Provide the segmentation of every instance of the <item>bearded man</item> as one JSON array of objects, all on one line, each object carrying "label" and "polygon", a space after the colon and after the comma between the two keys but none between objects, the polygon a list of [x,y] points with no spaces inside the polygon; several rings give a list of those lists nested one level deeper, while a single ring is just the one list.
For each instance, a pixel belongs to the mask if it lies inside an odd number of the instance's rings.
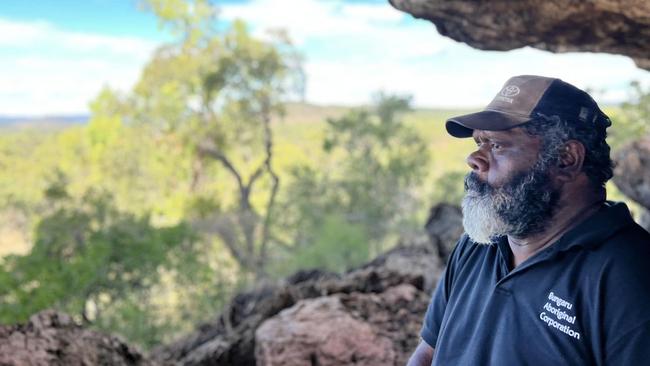
[{"label": "bearded man", "polygon": [[466,158],[472,171],[465,178],[466,195],[462,203],[465,233],[458,242],[430,302],[421,331],[422,340],[409,361],[410,365],[638,365],[650,363],[650,235],[634,222],[625,204],[606,201],[605,183],[613,176],[610,149],[605,140],[610,120],[587,93],[558,79],[526,75],[511,78],[484,111],[449,119],[446,123],[447,132],[456,137],[473,137],[478,148]]}]

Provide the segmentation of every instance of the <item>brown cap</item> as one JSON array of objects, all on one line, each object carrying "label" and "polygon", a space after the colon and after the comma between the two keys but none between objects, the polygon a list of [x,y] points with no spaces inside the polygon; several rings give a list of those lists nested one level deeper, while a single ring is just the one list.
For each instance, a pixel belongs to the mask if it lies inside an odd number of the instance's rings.
[{"label": "brown cap", "polygon": [[599,108],[597,104],[587,93],[576,87],[559,79],[530,75],[523,75],[510,78],[491,102],[483,111],[451,118],[446,123],[446,128],[449,134],[456,137],[471,137],[474,129],[485,130],[505,130],[522,125],[538,117],[558,115],[561,119],[577,123],[587,123],[595,125],[604,119],[608,122],[604,127],[609,126],[609,120]]}]

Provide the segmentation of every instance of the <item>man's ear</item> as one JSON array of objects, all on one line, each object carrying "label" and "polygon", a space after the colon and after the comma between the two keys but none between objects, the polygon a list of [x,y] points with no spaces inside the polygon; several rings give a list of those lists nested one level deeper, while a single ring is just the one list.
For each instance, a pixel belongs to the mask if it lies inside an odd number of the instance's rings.
[{"label": "man's ear", "polygon": [[567,181],[574,180],[582,171],[586,152],[583,144],[576,140],[568,140],[560,150],[557,168],[557,178],[562,181]]}]

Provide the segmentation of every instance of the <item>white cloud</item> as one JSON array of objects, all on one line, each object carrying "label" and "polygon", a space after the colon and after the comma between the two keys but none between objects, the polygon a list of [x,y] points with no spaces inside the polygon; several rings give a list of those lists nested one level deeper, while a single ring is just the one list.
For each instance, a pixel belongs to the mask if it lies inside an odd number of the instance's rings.
[{"label": "white cloud", "polygon": [[135,37],[123,37],[81,33],[63,30],[45,22],[20,22],[0,18],[0,46],[3,50],[0,60],[0,108],[0,115],[31,115],[84,113],[88,111],[88,102],[93,99],[104,84],[127,91],[137,79],[141,69],[157,45],[153,42]]},{"label": "white cloud", "polygon": [[[410,19],[410,16],[393,8],[387,3],[371,4],[345,3],[341,1],[297,0],[290,1],[272,0],[254,0],[248,3],[223,6],[220,15],[224,20],[243,19],[254,27],[254,33],[262,36],[267,29],[284,28],[299,46],[304,46],[308,40],[318,40],[336,42],[354,42],[366,46],[359,52],[363,52],[370,48],[379,48],[389,55],[401,55],[400,58],[433,53],[455,43],[449,39],[439,36],[431,25],[422,23],[403,24],[404,19]],[[415,47],[399,47],[405,44],[411,45]],[[430,32],[417,32],[423,28]],[[402,53],[407,49],[409,53]]]},{"label": "white cloud", "polygon": [[535,74],[559,77],[580,87],[592,89],[597,100],[603,103],[617,103],[627,99],[627,86],[632,79],[650,83],[650,74],[635,67],[629,57],[584,53],[558,54],[527,48],[506,52],[489,52],[476,50],[439,35],[431,23],[423,20],[414,20],[408,15],[394,9],[387,3],[370,4],[348,3],[339,1],[299,0],[290,1],[268,0],[254,0],[248,3],[223,6],[222,17],[228,21],[238,17],[246,20],[253,28],[254,33],[261,35],[266,29],[285,28],[306,56],[305,66],[308,78],[307,99],[313,103],[348,104],[369,103],[371,92],[379,90],[414,94],[416,105],[432,107],[475,107],[487,104],[499,88],[510,76],[522,74]]},{"label": "white cloud", "polygon": [[450,61],[437,62],[436,55],[407,65],[393,60],[376,60],[364,63],[359,61],[346,63],[313,61],[307,64],[308,82],[307,99],[329,104],[351,104],[368,103],[371,92],[376,90],[412,94],[416,105],[424,107],[479,107],[487,105],[509,76],[525,74],[533,74],[558,77],[583,89],[590,89],[596,100],[602,104],[618,103],[628,99],[628,85],[631,80],[640,80],[648,84],[650,76],[647,72],[637,69],[627,57],[596,54],[554,54],[529,48],[507,52],[495,52],[487,53],[460,46],[458,54],[447,55]]},{"label": "white cloud", "polygon": [[[227,20],[242,18],[250,25],[255,36],[263,36],[268,29],[285,28],[306,57],[307,87],[307,100],[314,103],[351,105],[369,102],[372,93],[379,90],[412,94],[416,105],[426,107],[474,107],[486,105],[508,77],[520,74],[535,74],[559,77],[580,87],[592,89],[597,100],[602,103],[616,103],[629,99],[628,84],[634,79],[650,86],[650,73],[636,68],[628,57],[589,53],[555,54],[528,48],[507,52],[479,51],[439,35],[432,24],[393,9],[388,3],[364,4],[333,0],[254,0],[247,3],[222,5],[221,18]],[[46,22],[19,22],[0,18],[0,114],[33,114],[76,113],[87,111],[87,104],[104,84],[127,91],[134,83],[156,44],[136,37],[122,37],[66,31]]]},{"label": "white cloud", "polygon": [[147,55],[157,46],[150,41],[132,37],[98,35],[100,34],[89,34],[62,30],[48,23],[40,21],[28,22],[19,22],[6,19],[0,19],[0,47],[8,46],[23,49],[33,49],[40,46],[57,47],[78,52],[91,52],[100,50],[114,54],[127,55],[137,54],[138,56]]}]

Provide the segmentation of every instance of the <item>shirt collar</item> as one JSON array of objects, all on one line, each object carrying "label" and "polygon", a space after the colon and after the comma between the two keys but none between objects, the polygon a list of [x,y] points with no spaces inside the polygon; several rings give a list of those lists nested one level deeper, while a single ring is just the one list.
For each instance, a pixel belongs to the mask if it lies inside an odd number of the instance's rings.
[{"label": "shirt collar", "polygon": [[553,246],[558,251],[565,251],[575,247],[591,248],[600,245],[606,239],[613,235],[620,230],[635,223],[626,204],[622,202],[605,201],[598,211],[577,225],[562,236]]},{"label": "shirt collar", "polygon": [[[548,252],[558,252],[570,250],[575,247],[592,248],[602,244],[604,240],[611,236],[620,230],[634,223],[633,219],[628,208],[625,203],[619,202],[605,201],[596,213],[587,218],[564,234],[561,238],[548,248]],[[510,263],[512,253],[508,243],[507,236],[496,238],[495,243],[506,262]]]}]

